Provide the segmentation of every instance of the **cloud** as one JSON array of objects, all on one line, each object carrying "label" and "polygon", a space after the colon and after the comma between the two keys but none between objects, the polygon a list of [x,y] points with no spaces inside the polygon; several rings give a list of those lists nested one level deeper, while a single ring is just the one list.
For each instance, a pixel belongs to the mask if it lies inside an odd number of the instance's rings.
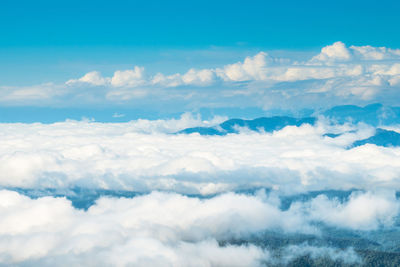
[{"label": "cloud", "polygon": [[73,86],[76,84],[87,84],[95,86],[100,86],[123,87],[136,87],[145,83],[144,76],[144,67],[135,66],[133,70],[117,70],[112,77],[103,77],[100,72],[96,71],[89,72],[85,74],[85,75],[78,79],[72,79],[67,81],[65,85]]},{"label": "cloud", "polygon": [[384,60],[400,60],[400,49],[392,49],[384,47],[373,47],[368,45],[364,46],[352,46],[348,47],[342,42],[335,42],[335,43],[322,48],[320,53],[312,58],[311,61],[318,62],[318,61],[323,62],[329,63],[340,62],[344,62],[352,60],[355,61],[359,60],[372,61],[378,62]]},{"label": "cloud", "polygon": [[121,70],[116,71],[111,79],[111,85],[115,87],[136,87],[143,84],[144,82],[143,78],[144,74],[144,68],[142,67],[135,66],[133,70],[129,70],[119,71]]},{"label": "cloud", "polygon": [[121,118],[125,117],[125,114],[115,113],[114,113],[112,117],[115,118]]},{"label": "cloud", "polygon": [[357,230],[374,230],[384,225],[388,226],[393,225],[394,219],[399,212],[400,207],[395,195],[393,192],[381,192],[380,194],[368,192],[366,193],[354,192],[349,198],[348,202],[342,204],[338,199],[334,200],[328,199],[325,195],[321,195],[315,198],[311,201],[307,203],[296,203],[290,208],[294,210],[299,209],[307,210],[310,220],[321,221],[329,225]]},{"label": "cloud", "polygon": [[[369,144],[351,149],[347,149],[354,141],[367,138],[374,134],[374,128],[362,124],[356,125],[331,125],[320,121],[316,126],[304,125],[300,127],[290,126],[273,133],[244,132],[225,136],[178,135],[169,134],[185,128],[199,125],[210,126],[220,123],[223,118],[217,118],[213,121],[202,121],[187,114],[179,120],[155,121],[140,120],[127,123],[103,123],[70,121],[52,124],[4,124],[0,131],[0,186],[33,188],[48,187],[52,188],[82,186],[90,188],[121,189],[147,192],[153,190],[170,190],[190,194],[202,194],[207,195],[236,189],[263,186],[289,192],[332,189],[341,189],[400,188],[398,181],[399,162],[396,160],[400,152],[398,148],[385,148]],[[323,137],[324,133],[344,133],[336,138]]]},{"label": "cloud", "polygon": [[102,77],[100,72],[96,71],[93,71],[86,74],[80,78],[78,79],[72,79],[66,82],[67,85],[73,85],[77,83],[85,83],[93,85],[98,86],[106,85],[109,81],[109,79]]},{"label": "cloud", "polygon": [[340,42],[335,42],[335,43],[322,48],[320,53],[317,55],[313,57],[311,61],[323,61],[321,62],[328,61],[347,61],[351,59],[351,53],[344,43]]},{"label": "cloud", "polygon": [[161,73],[156,74],[152,80],[151,83],[155,85],[159,85],[169,87],[175,87],[185,85],[191,85],[204,86],[211,85],[215,80],[216,76],[214,70],[204,69],[200,70],[190,69],[189,71],[182,75],[178,73],[176,74],[166,76]]},{"label": "cloud", "polygon": [[[312,258],[327,257],[347,263],[360,263],[360,258],[351,247],[342,250],[332,247],[298,244],[281,247],[279,258],[264,238],[271,232],[280,236],[308,236],[320,241],[323,236],[352,233],[385,246],[385,236],[398,230],[400,204],[395,192],[399,190],[400,149],[393,147],[387,148],[369,144],[348,149],[354,141],[372,136],[376,129],[364,124],[336,125],[322,118],[314,125],[290,126],[271,133],[257,133],[240,128],[240,133],[223,136],[209,136],[173,134],[187,127],[216,125],[227,118],[217,117],[210,122],[186,113],[179,119],[149,121],[141,119],[127,123],[99,123],[87,120],[62,122],[51,124],[0,124],[0,187],[9,189],[0,191],[0,265],[63,265],[212,266],[258,266],[264,263],[285,264],[302,255],[308,255]],[[295,107],[349,102],[392,101],[399,99],[400,53],[398,49],[366,46],[347,46],[340,41],[323,48],[315,56],[303,61],[277,58],[263,51],[242,61],[208,69],[189,67],[187,72],[151,75],[140,66],[116,71],[108,78],[96,70],[62,84],[51,83],[32,86],[0,88],[1,104],[44,105],[103,103],[126,103],[159,108],[161,104],[179,111],[207,106],[257,106],[268,108],[286,105]],[[142,194],[133,198],[101,197],[86,210],[78,209],[59,192],[74,192],[75,189],[102,192],[137,192]],[[352,190],[343,197],[331,196],[334,190]],[[25,196],[30,190],[50,195],[45,197],[39,194],[32,198]],[[335,138],[328,137],[326,133],[342,134]],[[399,125],[386,126],[399,132]]]},{"label": "cloud", "polygon": [[291,245],[285,248],[283,253],[284,255],[282,259],[278,259],[276,262],[286,264],[300,256],[310,255],[311,259],[316,259],[326,257],[336,261],[340,261],[346,264],[363,263],[360,257],[352,248],[348,248],[345,250],[341,250],[328,247],[315,247],[305,244],[300,245]]},{"label": "cloud", "polygon": [[378,102],[390,105],[396,105],[395,99],[399,98],[400,72],[399,73],[400,50],[383,47],[361,46],[348,46],[342,42],[336,42],[322,48],[320,52],[310,58],[299,61],[292,58],[276,57],[272,53],[260,52],[233,64],[228,62],[222,67],[198,68],[189,65],[187,72],[153,73],[146,71],[143,66],[136,66],[132,69],[116,70],[112,76],[104,77],[97,71],[92,71],[79,78],[71,79],[63,84],[48,84],[20,87],[0,87],[1,103],[10,105],[17,100],[20,104],[69,106],[78,105],[109,104],[139,106],[157,110],[162,106],[166,105],[176,112],[188,111],[205,107],[257,107],[265,109],[285,109],[320,108],[328,105],[351,104],[361,105]]},{"label": "cloud", "polygon": [[[63,262],[67,265],[74,263],[80,265],[93,264],[125,266],[129,264],[150,265],[165,265],[169,264],[182,266],[203,264],[210,265],[231,266],[237,262],[241,266],[253,266],[258,265],[260,260],[269,256],[263,250],[252,245],[248,246],[230,246],[220,247],[212,236],[214,231],[218,231],[219,227],[210,225],[211,221],[202,223],[201,218],[213,217],[207,210],[208,203],[203,203],[197,199],[190,199],[172,194],[163,194],[157,193],[133,199],[100,199],[98,203],[86,212],[73,209],[70,202],[63,198],[44,197],[34,200],[10,191],[2,190],[0,194],[1,223],[0,262],[4,264],[32,263],[43,265],[62,264]],[[164,212],[171,208],[178,212],[180,206],[183,211],[197,205],[200,209],[183,221],[171,210],[167,211],[170,217],[163,216],[161,210],[147,209],[157,203],[165,208]],[[223,208],[218,204],[209,203],[219,209]],[[194,233],[186,227],[193,227]],[[185,238],[194,240],[188,242]],[[200,227],[196,231],[196,224]],[[202,235],[196,237],[197,232]]]},{"label": "cloud", "polygon": [[[32,199],[12,191],[0,190],[1,225],[0,232],[0,263],[6,264],[63,265],[111,265],[115,266],[138,265],[157,265],[190,266],[194,265],[241,266],[258,266],[264,263],[288,262],[301,255],[311,255],[312,258],[327,257],[347,263],[358,263],[360,259],[353,249],[340,250],[327,247],[316,247],[304,244],[283,247],[279,258],[269,251],[252,244],[252,236],[266,230],[313,233],[309,229],[317,229],[312,224],[318,214],[321,219],[328,215],[333,216],[353,205],[362,210],[364,204],[356,201],[365,198],[372,198],[380,203],[384,200],[396,203],[396,200],[382,196],[376,196],[370,193],[361,194],[339,206],[336,200],[323,200],[320,196],[302,204],[295,203],[297,210],[291,209],[282,212],[276,199],[263,193],[248,195],[229,193],[207,199],[183,196],[178,194],[157,192],[132,198],[101,198],[86,211],[74,209],[66,198],[44,197]],[[220,244],[238,237],[250,242],[246,245]],[[325,206],[323,210],[317,210],[313,207],[316,201]],[[358,213],[348,213],[348,220],[357,220]],[[381,220],[384,214],[390,218],[393,214],[384,213],[373,215]],[[344,220],[338,226],[347,226]],[[302,209],[298,209],[298,205],[302,205]]]},{"label": "cloud", "polygon": [[226,81],[235,81],[258,80],[264,80],[267,78],[266,73],[266,68],[269,63],[273,62],[273,60],[266,52],[261,52],[253,57],[246,57],[243,63],[239,62],[234,64],[227,65],[222,69],[215,69],[219,77]]},{"label": "cloud", "polygon": [[0,95],[1,99],[0,102],[4,103],[23,104],[28,104],[32,102],[37,101],[47,100],[65,95],[67,90],[64,87],[56,85],[52,83],[41,84],[43,85],[29,86],[20,87],[10,86],[4,86],[0,87]]},{"label": "cloud", "polygon": [[[218,124],[223,118],[207,121],[186,113],[180,119],[151,121],[139,120],[126,123],[99,123],[87,121],[69,121],[51,124],[2,124],[0,128],[0,186],[9,190],[0,190],[0,264],[52,266],[56,265],[169,266],[259,266],[263,264],[285,264],[305,255],[312,259],[325,258],[349,264],[361,262],[360,256],[352,248],[342,244],[340,249],[319,243],[325,236],[329,237],[343,234],[356,233],[358,237],[384,244],[388,234],[398,230],[400,202],[395,193],[400,187],[398,177],[400,149],[367,145],[347,150],[349,143],[374,135],[374,128],[363,124],[349,124],[335,125],[322,118],[314,125],[290,126],[272,133],[256,133],[244,130],[238,134],[219,136],[182,135],[170,134],[184,128],[198,125],[209,126]],[[84,190],[114,193],[114,197],[100,197],[86,210],[75,208],[70,201],[60,195],[80,194],[84,202],[91,196]],[[274,248],[268,234],[274,238],[280,237],[293,241],[305,236],[317,243],[307,244],[291,243]],[[118,197],[122,189],[142,193],[130,198]],[[341,196],[330,194],[330,190],[350,190],[354,191]],[[334,139],[324,133],[343,133]],[[38,194],[31,198],[28,190],[37,190]],[[258,189],[265,186],[271,190]]]},{"label": "cloud", "polygon": [[350,48],[356,56],[357,56],[362,59],[367,60],[388,60],[395,59],[399,60],[400,58],[400,49],[394,49],[383,47],[374,47],[367,45],[365,46],[350,46]]}]

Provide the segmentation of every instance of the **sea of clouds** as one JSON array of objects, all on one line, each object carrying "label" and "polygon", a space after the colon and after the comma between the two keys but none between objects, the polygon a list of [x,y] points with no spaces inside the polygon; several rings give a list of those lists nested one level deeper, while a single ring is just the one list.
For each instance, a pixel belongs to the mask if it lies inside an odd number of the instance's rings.
[{"label": "sea of clouds", "polygon": [[[376,128],[365,124],[334,124],[321,116],[315,125],[289,126],[271,133],[257,132],[241,129],[240,133],[223,136],[202,136],[198,134],[175,134],[186,127],[218,125],[224,118],[205,121],[187,114],[180,119],[151,121],[140,120],[123,123],[99,123],[91,121],[68,121],[51,124],[26,124],[14,123],[0,124],[0,263],[7,265],[76,266],[255,266],[286,263],[299,256],[308,255],[312,258],[325,257],[344,263],[362,263],[361,258],[350,244],[340,248],[303,242],[282,245],[278,252],[266,242],[254,242],[269,233],[276,233],[282,236],[302,235],[322,238],[333,231],[351,232],[363,237],[369,237],[378,233],[398,232],[400,203],[396,193],[400,188],[400,148],[378,146],[371,144],[350,148],[354,141],[372,136]],[[76,188],[95,191],[106,190],[108,195],[100,195],[84,208],[71,202],[71,194],[76,194]],[[378,235],[373,241],[388,244],[388,239],[396,245],[396,235],[392,233],[392,240]],[[327,137],[325,133],[342,133],[336,138]],[[135,195],[122,195],[117,192],[135,192]],[[399,126],[393,125],[386,128],[399,131]]]},{"label": "sea of clouds", "polygon": [[[281,130],[270,133],[255,132],[243,129],[241,133],[224,136],[203,136],[196,134],[172,134],[195,122],[196,118],[184,116],[181,121],[173,120],[174,127],[170,121],[149,121],[141,120],[128,123],[100,123],[84,121],[69,121],[51,124],[0,124],[0,186],[32,188],[41,187],[56,188],[78,186],[93,188],[128,190],[143,192],[154,190],[169,190],[180,193],[208,195],[231,190],[259,187],[267,187],[289,193],[317,190],[340,189],[340,190],[382,188],[399,189],[400,148],[375,146],[371,144],[349,149],[354,141],[370,137],[376,131],[373,127],[363,124],[353,125],[349,124],[335,125],[320,119],[315,126],[305,124],[299,127],[289,126]],[[333,138],[323,135],[327,133],[344,133],[338,137]],[[209,125],[213,122],[203,122],[203,125]]]},{"label": "sea of clouds", "polygon": [[325,247],[315,247],[305,244],[286,246],[282,252],[283,256],[278,259],[266,249],[252,244],[231,245],[219,243],[236,238],[248,238],[253,234],[268,230],[293,233],[320,234],[315,222],[324,222],[331,225],[353,229],[371,230],[380,227],[391,227],[399,206],[392,194],[388,196],[363,193],[352,195],[347,202],[342,203],[319,196],[305,203],[295,202],[289,210],[281,211],[278,198],[268,196],[262,191],[252,196],[233,193],[227,193],[208,199],[189,197],[174,193],[155,192],[132,198],[124,198],[102,197],[86,211],[75,209],[66,198],[42,197],[35,200],[10,190],[1,190],[0,195],[0,262],[8,264],[59,266],[77,265],[88,266],[124,266],[128,264],[143,266],[258,266],[264,263],[285,262],[299,255],[310,254],[315,257],[324,256],[352,263],[361,261],[352,248],[341,250]]}]

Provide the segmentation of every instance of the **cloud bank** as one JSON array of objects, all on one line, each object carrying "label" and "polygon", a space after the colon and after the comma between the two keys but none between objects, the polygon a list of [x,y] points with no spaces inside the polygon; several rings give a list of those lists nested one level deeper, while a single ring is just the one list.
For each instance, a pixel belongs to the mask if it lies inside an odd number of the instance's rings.
[{"label": "cloud bank", "polygon": [[[305,244],[286,246],[281,252],[281,257],[277,258],[267,249],[251,244],[251,236],[269,230],[280,232],[305,233],[318,234],[320,222],[357,230],[372,230],[381,227],[390,227],[394,225],[394,217],[398,214],[399,203],[391,194],[380,195],[367,192],[354,194],[345,202],[319,196],[307,202],[295,202],[289,210],[284,211],[279,208],[279,199],[260,190],[256,195],[246,195],[230,193],[206,199],[183,196],[175,193],[165,193],[157,192],[133,198],[101,198],[86,211],[74,209],[69,201],[64,198],[45,197],[32,199],[12,191],[2,190],[0,194],[1,225],[0,232],[0,263],[5,264],[32,264],[65,266],[72,264],[79,265],[124,266],[128,265],[187,266],[259,266],[266,263],[288,262],[298,256],[310,254],[312,258],[327,257],[347,263],[360,263],[360,257],[350,248],[343,250],[326,247],[315,247]],[[371,201],[386,204],[379,212],[371,211],[366,212],[366,206],[370,205]],[[250,239],[250,244],[234,245],[229,243],[220,245],[234,238]],[[338,217],[334,222],[329,218],[345,212],[347,217]]]},{"label": "cloud bank", "polygon": [[0,92],[2,105],[60,105],[69,106],[111,103],[116,105],[145,104],[149,106],[158,106],[165,102],[175,108],[180,107],[181,111],[204,107],[247,107],[251,106],[266,109],[295,107],[299,108],[343,104],[365,104],[373,102],[380,102],[386,104],[395,104],[394,99],[399,99],[400,73],[400,49],[367,46],[348,46],[340,41],[321,49],[319,53],[306,60],[300,61],[289,58],[277,58],[264,51],[252,56],[246,57],[243,61],[215,68],[203,69],[192,67],[187,72],[167,74],[161,73],[149,73],[141,66],[133,66],[132,69],[116,70],[112,76],[104,76],[98,71],[94,70],[80,77],[71,79],[62,84],[46,84],[27,87],[12,87],[2,86]]},{"label": "cloud bank", "polygon": [[[246,130],[239,134],[230,134],[226,136],[201,136],[197,134],[169,134],[196,123],[198,119],[184,115],[181,120],[155,121],[138,120],[127,123],[99,123],[87,121],[70,121],[51,124],[2,124],[0,130],[0,185],[4,187],[47,188],[67,188],[78,186],[89,188],[128,190],[140,192],[148,192],[152,190],[170,190],[187,194],[197,194],[208,195],[226,191],[250,188],[265,187],[292,193],[316,190],[336,189],[345,190],[356,188],[360,189],[383,188],[400,189],[399,178],[399,164],[400,149],[395,147],[382,147],[370,144],[348,149],[354,141],[367,138],[373,135],[375,131],[373,127],[363,124],[352,125],[348,124],[333,125],[321,120],[314,126],[306,124],[299,127],[290,126],[272,133],[259,133]],[[327,133],[344,133],[334,139],[323,135]],[[214,122],[201,122],[205,125],[211,125],[219,121],[218,117]]]},{"label": "cloud bank", "polygon": [[[184,128],[196,126],[213,126],[219,124],[223,118],[205,121],[185,113],[179,120],[139,120],[126,123],[99,123],[88,120],[80,121],[68,121],[51,124],[35,123],[31,124],[13,123],[0,125],[0,188],[0,251],[0,264],[23,266],[68,266],[73,265],[88,266],[245,266],[286,265],[302,257],[313,260],[327,259],[342,264],[361,264],[365,259],[359,248],[391,250],[396,246],[400,212],[399,189],[400,149],[395,147],[382,147],[369,144],[349,149],[352,142],[374,135],[375,128],[365,124],[333,124],[322,116],[315,125],[288,126],[272,133],[256,132],[243,128],[239,133],[222,136],[202,136],[198,134],[174,134]],[[93,200],[87,193],[92,192],[108,192],[109,196],[99,194]],[[324,135],[327,133],[341,134],[334,138]],[[398,130],[398,125],[391,125],[386,129]],[[70,202],[76,193],[75,201],[84,203]]]}]

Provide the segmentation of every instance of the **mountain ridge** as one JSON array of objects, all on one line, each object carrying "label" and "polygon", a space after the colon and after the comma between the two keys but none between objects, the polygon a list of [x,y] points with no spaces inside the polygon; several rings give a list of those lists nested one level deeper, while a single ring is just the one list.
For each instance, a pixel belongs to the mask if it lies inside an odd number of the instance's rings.
[{"label": "mountain ridge", "polygon": [[271,117],[262,117],[251,120],[241,119],[236,118],[234,119],[230,119],[216,126],[210,127],[197,127],[187,128],[178,132],[178,134],[185,134],[198,133],[201,135],[225,135],[233,133],[239,133],[239,128],[243,127],[247,128],[252,131],[261,132],[259,131],[271,132],[282,129],[287,126],[300,126],[303,124],[309,124],[314,125],[317,119],[314,117],[296,118],[285,116],[275,116]]}]

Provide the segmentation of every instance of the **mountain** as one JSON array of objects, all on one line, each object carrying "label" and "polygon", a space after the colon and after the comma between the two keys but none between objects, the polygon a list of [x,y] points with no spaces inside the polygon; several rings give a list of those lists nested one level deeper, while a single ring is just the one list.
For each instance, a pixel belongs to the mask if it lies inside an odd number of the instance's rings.
[{"label": "mountain", "polygon": [[384,106],[381,104],[371,104],[364,107],[361,107],[353,105],[348,105],[336,106],[322,113],[324,116],[334,120],[339,123],[350,122],[354,123],[363,122],[375,126],[384,125],[388,125],[396,123],[400,123],[400,107],[392,107]]},{"label": "mountain", "polygon": [[395,147],[400,146],[400,133],[394,131],[386,130],[377,127],[375,135],[370,137],[366,139],[360,140],[354,142],[351,147],[355,147],[360,146],[367,144],[374,144],[379,146],[390,147]]},{"label": "mountain", "polygon": [[284,116],[275,116],[273,117],[263,117],[252,120],[236,119],[231,119],[226,121],[222,123],[217,126],[211,127],[200,127],[188,128],[183,130],[177,133],[191,134],[189,133],[198,133],[201,135],[225,135],[231,133],[237,133],[239,132],[238,128],[247,128],[253,131],[261,131],[270,132],[281,129],[287,126],[299,126],[303,124],[309,124],[314,125],[317,119],[313,117],[300,118],[296,118]]},{"label": "mountain", "polygon": [[[287,116],[274,116],[272,117],[261,117],[253,120],[237,119],[231,119],[213,127],[199,127],[187,128],[178,132],[178,134],[185,134],[198,133],[201,135],[224,135],[232,133],[238,133],[240,128],[247,128],[253,131],[261,131],[270,132],[284,128],[286,126],[299,126],[306,123],[314,125],[316,121],[316,117],[310,117],[298,118]],[[356,123],[362,122],[377,127],[383,125],[400,124],[400,107],[391,107],[380,104],[373,104],[363,107],[348,105],[336,106],[321,113],[315,113],[323,115],[328,118],[334,123],[342,124],[347,122]],[[375,142],[378,144],[383,144],[392,145],[396,144],[394,135],[398,133],[387,134],[383,129],[378,129],[375,139],[358,140],[361,142]],[[323,136],[334,138],[341,134],[328,133]],[[393,138],[390,140],[384,140],[384,138]]]}]

